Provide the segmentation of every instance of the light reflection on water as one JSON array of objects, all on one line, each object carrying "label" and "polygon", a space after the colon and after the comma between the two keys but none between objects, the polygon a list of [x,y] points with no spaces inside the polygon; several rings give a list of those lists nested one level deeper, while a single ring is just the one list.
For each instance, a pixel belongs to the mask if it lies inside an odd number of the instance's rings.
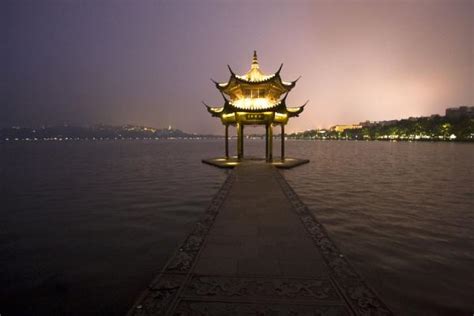
[{"label": "light reflection on water", "polygon": [[[123,315],[136,297],[161,268],[225,179],[226,172],[200,163],[200,159],[222,155],[222,141],[137,141],[17,144],[0,144],[1,189],[0,252],[0,306],[6,315],[58,314],[79,315]],[[473,311],[474,275],[473,155],[474,148],[471,144],[417,143],[288,141],[287,146],[288,155],[312,159],[310,164],[283,173],[297,192],[328,230],[331,236],[357,269],[398,314],[448,314]],[[264,156],[264,142],[246,140],[246,155]],[[278,142],[275,142],[275,156],[279,151]],[[235,141],[231,142],[231,151],[235,152]]]}]

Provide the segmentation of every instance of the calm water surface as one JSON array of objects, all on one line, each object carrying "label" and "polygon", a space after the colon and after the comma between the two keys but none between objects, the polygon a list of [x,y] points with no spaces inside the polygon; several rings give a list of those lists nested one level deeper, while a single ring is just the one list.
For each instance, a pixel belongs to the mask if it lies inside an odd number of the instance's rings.
[{"label": "calm water surface", "polygon": [[107,142],[83,142],[67,143],[53,142],[9,144],[0,144],[1,188],[0,253],[0,313],[5,316],[14,315],[124,315],[137,296],[157,273],[203,211],[226,177],[225,172],[202,164],[200,160],[203,156],[214,156],[222,147],[213,142],[181,141],[113,141]]},{"label": "calm water surface", "polygon": [[[123,315],[136,297],[161,268],[207,205],[226,177],[226,172],[200,163],[200,158],[221,155],[221,141],[111,141],[107,142],[45,143],[16,143],[0,144],[1,197],[0,244],[0,314],[9,315]],[[392,309],[400,315],[471,314],[474,310],[474,174],[474,146],[469,144],[426,143],[351,142],[339,141],[323,142],[289,141],[287,148],[288,154],[311,159],[310,164],[283,173],[356,268],[385,299]],[[246,154],[264,156],[263,141],[246,141]]]},{"label": "calm water surface", "polygon": [[325,226],[334,240],[356,268],[398,315],[471,315],[474,311],[474,144],[436,143],[411,143],[330,141],[326,142],[291,142],[288,146],[293,154],[311,159],[310,164],[284,172],[285,176],[302,199]]}]

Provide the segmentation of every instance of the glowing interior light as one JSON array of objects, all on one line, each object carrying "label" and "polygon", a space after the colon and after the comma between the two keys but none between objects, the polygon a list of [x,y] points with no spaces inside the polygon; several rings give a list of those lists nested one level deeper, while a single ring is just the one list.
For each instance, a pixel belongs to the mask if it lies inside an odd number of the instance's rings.
[{"label": "glowing interior light", "polygon": [[245,98],[237,100],[236,100],[232,102],[232,105],[238,108],[248,110],[258,110],[269,109],[275,107],[278,103],[271,100],[267,98]]},{"label": "glowing interior light", "polygon": [[253,82],[260,82],[268,80],[274,77],[275,76],[274,74],[270,75],[264,75],[260,70],[256,69],[253,69],[249,71],[249,72],[242,76],[236,75],[236,77],[242,80]]}]

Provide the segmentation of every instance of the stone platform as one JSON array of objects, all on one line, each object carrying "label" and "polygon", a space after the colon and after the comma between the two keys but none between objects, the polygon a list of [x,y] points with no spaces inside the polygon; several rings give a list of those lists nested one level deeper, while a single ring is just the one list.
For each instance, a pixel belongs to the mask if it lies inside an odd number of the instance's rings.
[{"label": "stone platform", "polygon": [[200,220],[159,274],[132,307],[128,315],[329,315],[391,315],[390,310],[361,278],[330,238],[324,228],[301,201],[276,168],[269,164],[256,161],[238,165],[231,173]]},{"label": "stone platform", "polygon": [[[223,157],[219,157],[217,158],[203,159],[202,162],[216,167],[223,168],[233,168],[239,165],[247,163],[258,162],[265,162],[265,159],[255,158],[250,157],[243,159],[239,159],[236,157],[231,157],[227,158]],[[282,169],[288,169],[296,167],[304,164],[309,163],[309,160],[304,159],[292,158],[285,158],[284,160],[278,159],[274,159],[269,164]]]}]

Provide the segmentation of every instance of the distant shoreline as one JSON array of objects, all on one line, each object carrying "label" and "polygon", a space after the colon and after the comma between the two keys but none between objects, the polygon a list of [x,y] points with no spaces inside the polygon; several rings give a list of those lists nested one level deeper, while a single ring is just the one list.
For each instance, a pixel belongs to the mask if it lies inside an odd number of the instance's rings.
[{"label": "distant shoreline", "polygon": [[[474,142],[474,107],[463,106],[463,107],[446,109],[446,116],[434,115],[427,117],[411,117],[407,119],[373,122],[367,121],[354,125],[335,125],[328,129],[313,129],[300,132],[286,133],[285,138],[289,140],[342,140],[363,141],[454,142]],[[144,126],[128,125],[117,126],[100,124],[87,126],[70,126],[66,124],[61,126],[43,126],[39,128],[20,127],[16,126],[5,128],[0,128],[0,142],[31,141],[68,141],[89,140],[93,141],[110,140],[140,140],[183,139],[191,140],[212,139],[222,139],[223,135],[189,133],[171,127],[165,128],[157,128]],[[247,139],[264,139],[264,135],[256,133],[243,136]],[[279,133],[274,133],[275,138],[281,137]]]},{"label": "distant shoreline", "polygon": [[[18,138],[14,139],[0,139],[0,143],[28,143],[51,142],[65,142],[69,143],[80,142],[105,142],[128,141],[192,141],[215,140],[223,140],[225,136],[214,136],[212,137],[188,137],[166,138],[90,138],[59,138],[37,139],[28,138],[22,139]],[[353,142],[407,142],[440,143],[474,143],[474,139],[470,140],[430,139],[322,139],[300,138],[286,137],[285,140],[296,141],[305,141],[312,142],[310,141],[325,142],[342,142],[346,141]],[[249,137],[245,140],[264,140],[264,136],[260,137]],[[277,135],[273,138],[277,140],[281,137]],[[230,137],[230,139],[234,140],[238,139],[235,137]]]}]

